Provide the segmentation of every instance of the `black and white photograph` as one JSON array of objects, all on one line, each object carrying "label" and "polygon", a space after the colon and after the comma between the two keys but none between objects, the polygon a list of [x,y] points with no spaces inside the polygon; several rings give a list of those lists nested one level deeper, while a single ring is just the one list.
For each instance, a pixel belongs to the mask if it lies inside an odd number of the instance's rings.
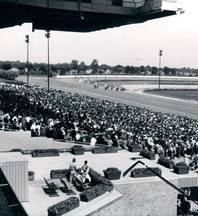
[{"label": "black and white photograph", "polygon": [[0,0],[0,216],[198,216],[198,23],[198,0]]}]

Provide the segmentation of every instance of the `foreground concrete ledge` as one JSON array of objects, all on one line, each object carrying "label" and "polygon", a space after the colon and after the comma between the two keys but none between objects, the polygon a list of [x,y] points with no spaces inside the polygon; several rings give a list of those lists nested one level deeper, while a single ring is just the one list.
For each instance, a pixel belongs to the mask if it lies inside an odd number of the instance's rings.
[{"label": "foreground concrete ledge", "polygon": [[100,209],[103,208],[108,205],[122,197],[122,194],[118,192],[118,191],[114,189],[112,192],[107,192],[103,195],[87,203],[83,202],[80,203],[80,207],[66,214],[68,216],[86,216],[90,214],[95,212]]},{"label": "foreground concrete ledge", "polygon": [[[67,199],[69,196],[61,192],[59,192],[59,197],[50,197],[46,194],[44,192],[40,186],[29,186],[29,202],[23,202],[22,204],[24,208],[27,212],[29,216],[42,216],[46,215],[47,216],[47,208],[57,203]],[[120,193],[115,189],[111,192],[107,192],[104,194],[89,202],[80,202],[80,206],[77,208],[63,215],[72,216],[86,216],[95,212],[100,209],[101,209],[117,200],[122,197],[122,194]]]}]

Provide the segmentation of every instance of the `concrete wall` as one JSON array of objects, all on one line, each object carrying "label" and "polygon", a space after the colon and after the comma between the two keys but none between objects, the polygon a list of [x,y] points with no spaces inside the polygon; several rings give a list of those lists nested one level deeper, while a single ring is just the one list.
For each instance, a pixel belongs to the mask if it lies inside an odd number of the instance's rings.
[{"label": "concrete wall", "polygon": [[[177,191],[176,191],[168,185],[160,180],[159,181],[130,183],[125,184],[115,185],[115,187],[119,192],[123,194],[123,197],[107,206],[91,214],[90,216],[177,216],[177,210],[176,206],[177,202]],[[176,181],[172,183],[176,184]]]},{"label": "concrete wall", "polygon": [[28,201],[28,162],[26,158],[20,153],[16,152],[17,153],[13,152],[14,153],[0,153],[0,166],[4,174],[12,188],[19,200],[19,201],[23,202]]}]

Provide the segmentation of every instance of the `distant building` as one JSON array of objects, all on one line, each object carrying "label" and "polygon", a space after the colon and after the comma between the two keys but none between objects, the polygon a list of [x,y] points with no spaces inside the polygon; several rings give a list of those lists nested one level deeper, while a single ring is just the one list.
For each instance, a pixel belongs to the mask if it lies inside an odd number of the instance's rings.
[{"label": "distant building", "polygon": [[88,75],[92,74],[92,70],[91,69],[87,69],[85,72],[85,74],[90,74]]},{"label": "distant building", "polygon": [[19,72],[19,69],[15,67],[14,67],[9,70],[7,71],[12,72]]}]

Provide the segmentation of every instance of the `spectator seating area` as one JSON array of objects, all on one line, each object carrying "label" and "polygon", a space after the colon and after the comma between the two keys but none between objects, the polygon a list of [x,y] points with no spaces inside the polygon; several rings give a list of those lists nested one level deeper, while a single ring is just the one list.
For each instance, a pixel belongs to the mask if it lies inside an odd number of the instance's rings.
[{"label": "spectator seating area", "polygon": [[105,100],[70,92],[65,92],[58,90],[52,89],[48,92],[46,88],[42,88],[37,86],[30,87],[24,86],[2,85],[0,88],[0,128],[3,130],[31,130],[33,136],[45,136],[50,138],[68,140],[78,142],[87,143],[94,146],[98,143],[103,145],[119,147],[132,150],[131,147],[135,146],[167,158],[172,159],[178,157],[187,155],[192,159],[198,152],[198,124],[197,120],[190,119],[186,117],[156,112],[143,108],[112,102]]}]

